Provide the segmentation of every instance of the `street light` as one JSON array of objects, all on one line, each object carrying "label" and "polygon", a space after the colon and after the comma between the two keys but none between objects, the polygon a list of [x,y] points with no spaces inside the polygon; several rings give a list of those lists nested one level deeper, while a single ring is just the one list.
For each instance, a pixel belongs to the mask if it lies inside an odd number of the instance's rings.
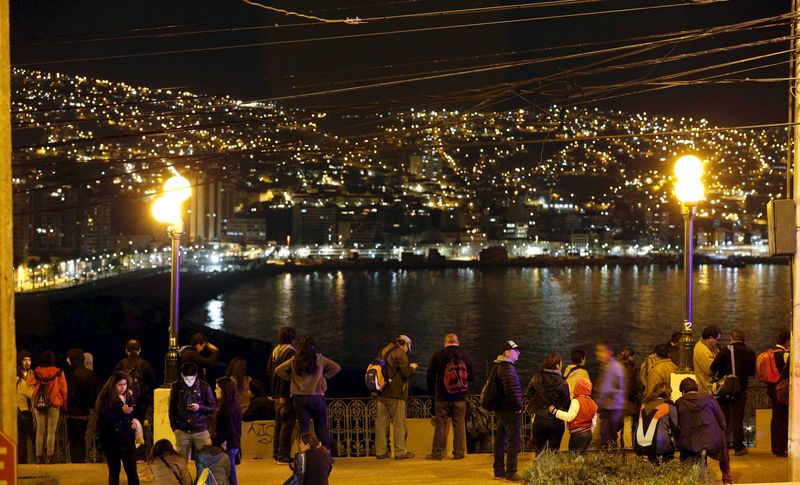
[{"label": "street light", "polygon": [[703,171],[703,165],[700,159],[692,155],[685,155],[678,159],[675,165],[674,170],[677,180],[675,187],[675,194],[681,203],[681,210],[684,220],[684,266],[685,288],[685,318],[680,343],[679,372],[684,373],[692,373],[693,365],[692,309],[693,244],[693,223],[696,212],[697,203],[704,199],[704,188],[701,178]]},{"label": "street light", "polygon": [[179,373],[178,361],[179,310],[180,243],[180,238],[183,231],[182,211],[181,204],[191,196],[191,185],[188,180],[177,173],[165,182],[163,194],[155,200],[152,209],[153,216],[160,222],[168,225],[167,231],[171,239],[171,287],[170,310],[169,345],[165,360],[165,387],[177,381]]}]

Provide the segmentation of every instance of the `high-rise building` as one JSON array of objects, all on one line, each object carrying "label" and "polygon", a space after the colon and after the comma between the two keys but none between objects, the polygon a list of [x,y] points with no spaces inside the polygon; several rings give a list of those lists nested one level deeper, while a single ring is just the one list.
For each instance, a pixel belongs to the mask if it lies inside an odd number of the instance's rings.
[{"label": "high-rise building", "polygon": [[441,159],[424,155],[413,155],[409,157],[409,173],[418,177],[434,180],[438,178],[442,175],[442,163]]},{"label": "high-rise building", "polygon": [[213,242],[220,241],[224,235],[223,230],[225,222],[233,217],[236,206],[235,187],[232,183],[214,180],[209,174],[203,173],[197,175],[192,182],[193,188],[187,220],[186,229],[190,242]]},{"label": "high-rise building", "polygon": [[299,244],[332,244],[337,242],[337,219],[338,207],[331,205],[327,206],[303,205],[297,205],[293,206],[292,242]]}]

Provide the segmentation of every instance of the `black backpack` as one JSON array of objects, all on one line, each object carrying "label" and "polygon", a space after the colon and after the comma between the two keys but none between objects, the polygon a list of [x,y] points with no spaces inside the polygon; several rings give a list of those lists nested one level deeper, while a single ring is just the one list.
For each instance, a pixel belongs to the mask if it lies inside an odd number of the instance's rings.
[{"label": "black backpack", "polygon": [[131,391],[134,397],[138,400],[146,391],[143,376],[138,360],[133,363],[129,363],[128,367],[125,370],[128,376],[128,387]]},{"label": "black backpack", "polygon": [[499,387],[497,382],[498,376],[497,372],[498,364],[494,363],[480,394],[480,403],[483,408],[489,411],[495,411],[499,402],[501,393],[500,387]]},{"label": "black backpack", "polygon": [[47,378],[42,378],[34,369],[34,376],[39,385],[36,392],[33,397],[32,404],[34,409],[41,412],[46,412],[51,406],[50,398],[47,392],[48,384],[62,375],[62,371],[58,370],[54,376]]}]

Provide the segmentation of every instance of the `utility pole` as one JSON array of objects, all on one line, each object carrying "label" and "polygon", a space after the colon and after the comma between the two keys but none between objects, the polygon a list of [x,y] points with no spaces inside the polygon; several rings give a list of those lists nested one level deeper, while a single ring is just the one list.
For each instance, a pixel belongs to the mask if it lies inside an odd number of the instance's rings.
[{"label": "utility pole", "polygon": [[16,345],[14,311],[13,248],[12,216],[11,125],[11,85],[9,17],[9,2],[0,0],[0,357],[0,399],[3,404],[0,408],[0,430],[15,442],[17,441],[16,390]]},{"label": "utility pole", "polygon": [[790,160],[793,164],[792,196],[795,202],[795,250],[792,260],[792,326],[791,330],[790,363],[789,438],[790,481],[795,482],[800,481],[800,258],[800,210],[797,210],[797,201],[800,194],[800,127],[798,117],[800,110],[800,99],[797,94],[800,87],[799,75],[800,57],[800,43],[796,38],[798,30],[798,13],[800,13],[800,0],[792,0],[792,10],[795,15],[791,23],[792,77],[790,93],[790,118],[792,134],[792,155]]}]

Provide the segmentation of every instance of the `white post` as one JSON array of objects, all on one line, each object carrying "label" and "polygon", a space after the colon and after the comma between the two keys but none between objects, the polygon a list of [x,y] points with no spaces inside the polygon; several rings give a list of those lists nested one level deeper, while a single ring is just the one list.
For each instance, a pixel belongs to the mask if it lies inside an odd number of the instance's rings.
[{"label": "white post", "polygon": [[[790,481],[795,482],[800,481],[800,410],[798,406],[800,402],[800,338],[800,283],[800,265],[798,259],[800,255],[800,231],[796,231],[796,240],[795,253],[792,259],[792,314],[790,374],[789,438]],[[793,106],[791,118],[793,134],[792,154],[793,170],[793,198],[796,202],[800,194],[800,150],[800,127],[797,123],[800,110],[800,101],[796,94],[800,88],[800,80],[797,75],[800,71],[800,43],[795,38],[793,42],[794,70],[794,79],[793,88],[789,98],[793,100]],[[800,210],[795,210],[795,227],[800,229]],[[792,20],[792,33],[798,32],[798,16]],[[800,13],[800,2],[793,0],[794,11]]]}]

